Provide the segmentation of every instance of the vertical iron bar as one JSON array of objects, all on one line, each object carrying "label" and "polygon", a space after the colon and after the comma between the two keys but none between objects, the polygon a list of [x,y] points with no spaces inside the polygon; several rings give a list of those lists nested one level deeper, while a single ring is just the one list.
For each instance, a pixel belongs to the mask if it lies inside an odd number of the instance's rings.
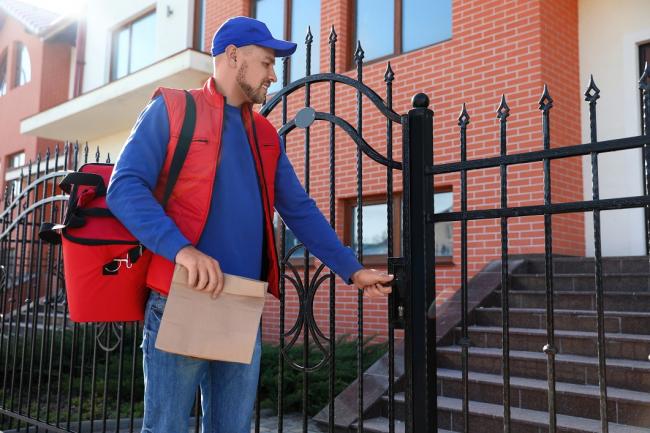
[{"label": "vertical iron bar", "polygon": [[[25,220],[26,224],[23,228],[23,256],[22,260],[23,264],[21,271],[22,276],[21,281],[21,293],[19,296],[19,303],[25,307],[25,317],[21,347],[20,364],[20,374],[18,396],[18,412],[25,413],[22,409],[23,391],[23,382],[25,373],[31,376],[31,371],[25,372],[25,365],[26,351],[30,314],[33,262],[33,247],[35,235],[35,214],[32,212],[25,216]],[[32,161],[28,161],[28,168],[27,185],[29,186],[38,177],[36,173],[32,171]],[[26,190],[26,207],[29,208],[30,204],[30,197],[33,191],[34,204],[37,200],[37,195],[36,190]],[[24,269],[27,268],[27,274],[26,279],[28,280],[26,297],[23,301],[22,290],[24,275]],[[25,265],[25,256],[29,253],[29,265]],[[27,226],[31,226],[30,234],[28,239]],[[28,253],[26,246],[28,242],[30,246]],[[32,178],[33,173],[37,176]],[[27,403],[29,407],[29,401]]]},{"label": "vertical iron bar", "polygon": [[84,404],[83,393],[84,389],[85,369],[86,346],[88,323],[84,323],[83,328],[81,348],[81,360],[79,377],[79,381],[80,381],[78,398],[79,404],[79,410],[77,424],[77,431],[80,432],[82,431],[82,417]]},{"label": "vertical iron bar", "polygon": [[[281,256],[279,289],[280,293],[280,311],[278,365],[278,415],[277,419],[278,427],[278,433],[283,433],[284,407],[284,368],[285,364],[284,359],[285,331],[285,281],[284,277],[286,268],[284,261],[286,250],[286,228],[283,222],[281,222],[281,239],[280,252]],[[282,125],[285,125],[287,121],[287,94],[282,94]],[[283,59],[283,88],[288,84],[288,56]],[[285,144],[285,153],[286,151],[286,136],[282,137]]]},{"label": "vertical iron bar", "polygon": [[107,419],[108,385],[110,362],[110,351],[106,349],[110,347],[110,340],[112,329],[112,323],[106,323],[104,328],[105,336],[105,346],[103,349],[105,355],[104,376],[103,392],[102,405],[102,432],[105,433],[107,425]]},{"label": "vertical iron bar", "polygon": [[[642,119],[642,135],[650,135],[650,67],[647,61],[644,67],[644,71],[639,81],[639,88],[642,93],[643,106]],[[650,195],[650,144],[645,143],[642,149],[644,165],[644,195]],[[650,206],[645,206],[646,238],[646,254],[650,256]]]},{"label": "vertical iron bar", "polygon": [[[608,433],[607,397],[606,372],[606,352],[605,333],[604,310],[604,294],[602,270],[601,227],[600,210],[593,210],[595,270],[596,302],[597,314],[597,324],[598,342],[597,347],[599,367],[598,373],[599,377],[600,405],[601,433]],[[591,143],[597,142],[596,100],[600,98],[599,91],[591,75],[589,87],[585,93],[585,100],[589,102]],[[599,200],[599,184],[598,161],[598,153],[592,151],[591,155],[592,177],[592,197],[594,201]]]},{"label": "vertical iron bar", "polygon": [[[40,343],[40,351],[38,371],[37,392],[37,402],[36,419],[40,419],[42,380],[46,343],[48,337],[49,319],[49,301],[51,293],[51,280],[50,276],[52,272],[53,265],[54,245],[48,245],[46,258],[47,268],[45,279],[45,294],[43,304],[44,309],[43,314],[43,331]],[[51,156],[49,147],[46,152],[45,171],[48,175],[50,167],[49,167]],[[50,220],[54,220],[57,214],[57,206],[55,202],[50,208]],[[52,194],[56,189],[56,181],[53,177],[49,190]],[[56,171],[56,162],[51,170]],[[45,187],[49,188],[46,182]]]},{"label": "vertical iron bar", "polygon": [[[468,333],[468,323],[467,319],[468,311],[468,285],[467,262],[467,220],[464,216],[461,221],[461,318],[462,336],[459,342],[461,349],[463,401],[462,406],[463,428],[463,433],[469,433],[469,351],[470,341]],[[470,119],[464,102],[458,121],[460,128],[461,162],[465,162],[467,158],[466,132]],[[461,212],[464,214],[467,210],[467,170],[461,170]]]},{"label": "vertical iron bar", "polygon": [[93,322],[93,332],[91,340],[92,342],[92,366],[91,381],[90,418],[90,432],[92,433],[94,430],[95,408],[96,403],[95,398],[96,387],[97,359],[97,347],[98,343],[97,338],[98,335],[97,330],[97,324]]},{"label": "vertical iron bar", "polygon": [[[389,363],[388,368],[388,392],[389,402],[388,407],[389,433],[395,433],[395,372],[394,321],[394,312],[395,294],[392,292],[388,299],[388,359]],[[394,196],[393,191],[393,168],[388,164],[387,172],[387,257],[393,257],[393,200]],[[394,79],[394,74],[389,61],[384,77],[386,85],[386,99],[387,107],[392,110],[393,105],[392,86]],[[387,119],[386,133],[387,151],[387,158],[391,163],[393,160],[393,124],[391,119]]]},{"label": "vertical iron bar", "polygon": [[[546,295],[546,313],[547,337],[548,341],[543,350],[547,357],[548,403],[549,433],[555,433],[557,426],[556,403],[556,383],[555,358],[557,351],[555,346],[554,331],[554,293],[552,245],[552,223],[551,214],[545,212],[544,217],[545,243],[545,273]],[[553,100],[549,95],[547,86],[545,84],[543,94],[539,102],[543,117],[543,150],[550,150],[550,122],[549,112],[553,105]],[[544,184],[544,205],[551,205],[551,166],[549,158],[543,158]]]},{"label": "vertical iron bar", "polygon": [[[12,357],[10,401],[10,410],[16,411],[14,397],[16,391],[14,387],[16,376],[19,376],[18,382],[22,382],[22,371],[17,372],[17,357],[19,349],[18,343],[20,339],[20,327],[22,320],[22,314],[21,310],[22,302],[22,292],[24,276],[24,263],[26,247],[27,221],[27,217],[22,217],[19,222],[23,229],[17,229],[16,265],[14,276],[18,275],[18,279],[14,278],[14,286],[17,290],[17,296],[14,297],[14,302],[13,306],[17,314],[17,318],[15,328],[15,337]],[[25,206],[29,206],[29,194],[24,194],[23,185],[25,182],[24,172],[21,168],[20,185],[21,185],[19,212]],[[18,246],[18,240],[20,243],[20,253]],[[18,427],[20,429],[21,423],[19,420]],[[24,197],[26,203],[22,203]],[[20,406],[20,401],[17,405]]]},{"label": "vertical iron bar", "polygon": [[[0,325],[0,358],[2,358],[6,350],[8,354],[8,346],[4,345],[5,337],[5,324],[7,320],[7,313],[8,275],[10,256],[11,235],[8,234],[0,240],[0,256],[2,260],[0,271],[1,309],[1,315],[2,321]],[[3,233],[11,221],[10,198],[10,194],[9,184],[6,184],[3,199],[5,216],[2,221]],[[6,393],[5,388],[6,379],[8,374],[5,363],[2,374],[2,400],[1,404],[4,406]],[[5,416],[1,415],[0,420],[4,425]]]},{"label": "vertical iron bar", "polygon": [[120,336],[119,352],[118,371],[117,386],[116,395],[116,422],[115,433],[119,433],[121,420],[121,400],[122,378],[123,372],[124,352],[125,330],[127,325],[125,321],[124,323],[121,323]]},{"label": "vertical iron bar", "polygon": [[[363,293],[360,289],[357,295],[358,312],[357,310],[357,325],[358,329],[357,342],[357,362],[358,384],[358,411],[357,432],[363,433],[364,429],[363,408],[364,393],[363,362]],[[360,263],[363,263],[363,166],[362,153],[361,149],[357,146],[357,257]],[[359,83],[363,83],[363,64],[364,52],[361,46],[360,42],[358,42],[355,54],[355,60],[357,71],[357,79]],[[362,138],[363,116],[363,112],[362,95],[361,91],[357,90],[357,132]]]},{"label": "vertical iron bar", "polygon": [[[329,340],[330,338],[329,388],[328,433],[334,433],[335,429],[335,406],[334,401],[336,397],[335,383],[336,381],[336,331],[335,324],[336,312],[335,277],[334,273],[330,270],[329,307]],[[336,199],[335,170],[335,125],[330,122],[329,141],[330,145],[329,152],[329,173],[330,177],[329,181],[330,185],[329,206],[329,219],[331,227],[336,231]],[[335,62],[337,35],[333,25],[329,34],[330,55],[330,72],[335,74],[336,60]],[[329,81],[329,109],[330,114],[335,115],[336,111],[335,100],[335,81]]]},{"label": "vertical iron bar", "polygon": [[427,320],[427,310],[435,301],[435,260],[433,224],[427,224],[427,215],[434,212],[433,181],[425,175],[426,168],[433,163],[433,111],[429,109],[429,99],[426,94],[419,93],[412,98],[413,107],[408,114],[408,150],[404,152],[404,214],[405,252],[404,256],[409,288],[405,308],[405,366],[407,373],[407,387],[411,390],[406,403],[409,414],[406,429],[406,433],[432,433],[437,431],[436,372],[435,343],[435,320]]},{"label": "vertical iron bar", "polygon": [[[308,428],[309,378],[308,374],[309,364],[309,317],[313,314],[311,310],[310,295],[310,286],[309,281],[310,275],[309,258],[310,254],[306,247],[304,249],[304,295],[303,346],[303,414],[302,423],[303,433],[308,433]],[[309,195],[310,189],[310,129],[308,126],[305,130],[304,157],[304,166],[305,190]],[[313,37],[309,26],[305,41],[306,47],[306,76],[311,75],[311,49]],[[310,107],[310,83],[305,84],[305,106]]]},{"label": "vertical iron bar", "polygon": [[[50,413],[50,399],[52,396],[50,391],[52,382],[52,370],[53,366],[55,341],[57,337],[58,301],[57,301],[58,287],[55,287],[58,280],[58,267],[62,262],[61,245],[54,246],[54,251],[50,258],[50,267],[48,273],[48,278],[47,282],[48,288],[47,303],[53,305],[48,314],[53,314],[52,328],[52,335],[48,352],[47,394],[46,395],[46,410],[45,421],[49,423]],[[53,206],[53,221],[62,220],[64,205]],[[54,171],[58,171],[59,149],[59,144],[55,145],[54,162]],[[52,192],[55,191],[54,183]],[[55,262],[57,271],[55,274]],[[60,209],[61,215],[58,214]]]},{"label": "vertical iron bar", "polygon": [[132,326],[133,337],[132,352],[131,375],[130,399],[129,420],[129,433],[134,433],[134,407],[135,377],[137,354],[138,353],[137,349],[138,345],[137,343],[140,333],[139,322],[134,322]]},{"label": "vertical iron bar", "polygon": [[[502,339],[503,377],[504,433],[511,433],[511,426],[510,359],[510,347],[509,332],[510,326],[509,305],[508,248],[508,219],[505,217],[500,218],[501,234],[501,286],[502,320]],[[506,156],[507,152],[507,119],[511,113],[506,101],[505,95],[502,95],[502,99],[497,111],[497,116],[500,121],[500,156]],[[501,208],[504,209],[508,207],[507,194],[507,167],[504,163],[500,165],[501,197]]]},{"label": "vertical iron bar", "polygon": [[71,412],[72,406],[73,375],[74,367],[76,360],[76,348],[79,331],[79,327],[78,323],[73,323],[73,332],[71,348],[69,362],[70,362],[68,372],[68,395],[67,406],[66,429],[70,430],[72,414]]}]

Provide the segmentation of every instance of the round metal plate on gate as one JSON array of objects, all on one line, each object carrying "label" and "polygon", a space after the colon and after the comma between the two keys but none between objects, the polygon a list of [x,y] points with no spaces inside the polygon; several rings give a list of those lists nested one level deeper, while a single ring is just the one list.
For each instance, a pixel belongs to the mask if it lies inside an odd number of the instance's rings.
[{"label": "round metal plate on gate", "polygon": [[314,109],[310,107],[305,107],[296,114],[295,121],[296,126],[303,129],[311,126],[315,119],[316,113]]}]

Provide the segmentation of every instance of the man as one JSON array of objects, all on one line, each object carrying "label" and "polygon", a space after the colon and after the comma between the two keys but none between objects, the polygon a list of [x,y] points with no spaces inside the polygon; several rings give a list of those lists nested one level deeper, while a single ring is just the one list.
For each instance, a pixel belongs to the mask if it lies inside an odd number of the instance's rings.
[{"label": "man", "polygon": [[169,173],[172,151],[178,142],[185,108],[183,91],[160,88],[139,117],[116,163],[107,196],[109,208],[139,240],[154,253],[146,283],[152,290],[146,307],[143,341],[145,388],[145,411],[142,432],[178,433],[186,430],[196,387],[201,386],[204,433],[249,433],[257,385],[261,350],[259,336],[251,365],[194,359],[160,351],[154,347],[175,261],[188,269],[190,285],[217,298],[223,287],[223,272],[268,281],[270,292],[277,296],[279,279],[272,221],[274,208],[303,243],[347,283],[352,283],[369,296],[386,296],[392,276],[362,268],[350,250],[342,245],[312,199],[305,193],[286,155],[275,129],[264,117],[252,112],[252,105],[264,102],[269,85],[277,80],[273,67],[276,57],[290,56],[297,44],[273,38],[265,24],[247,17],[235,17],[223,24],[213,37],[214,74],[202,88],[189,91],[195,100],[197,117],[193,140],[167,208],[163,209],[159,203]]}]

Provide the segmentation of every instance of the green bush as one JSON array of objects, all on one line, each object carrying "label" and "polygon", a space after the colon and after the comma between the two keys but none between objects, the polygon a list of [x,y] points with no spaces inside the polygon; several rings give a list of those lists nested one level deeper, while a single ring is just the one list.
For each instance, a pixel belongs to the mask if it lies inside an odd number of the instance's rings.
[{"label": "green bush", "polygon": [[[279,346],[264,344],[262,352],[261,367],[261,379],[260,400],[261,408],[271,410],[276,414],[278,407],[278,398]],[[343,335],[336,343],[335,381],[334,386],[336,396],[358,377],[357,360],[358,347],[356,341],[351,341]],[[315,370],[307,373],[308,385],[308,398],[307,411],[310,416],[314,415],[326,406],[329,400],[330,374],[329,364],[325,363]],[[284,364],[284,408],[283,413],[301,412],[303,408],[303,383],[304,373],[294,368],[285,359]],[[387,349],[387,344],[373,344],[372,337],[363,343],[363,367],[364,371],[385,353]],[[289,358],[301,366],[303,363],[303,346],[296,345],[287,352]],[[323,359],[324,355],[316,346],[311,346],[308,367],[314,367]]]},{"label": "green bush", "polygon": [[[105,401],[107,418],[117,418],[117,392],[119,386],[120,414],[121,418],[130,417],[131,379],[135,378],[133,417],[138,418],[143,416],[143,394],[142,355],[139,346],[141,329],[135,336],[130,326],[125,329],[123,344],[122,381],[118,385],[119,349],[109,354],[107,374],[105,370],[107,360],[105,352],[95,345],[95,337],[90,326],[85,334],[80,332],[75,346],[75,356],[72,357],[72,333],[69,328],[66,332],[49,333],[43,342],[44,334],[40,330],[35,333],[33,347],[30,338],[9,344],[0,345],[0,359],[12,361],[14,353],[17,357],[15,370],[11,361],[7,365],[6,376],[0,373],[0,383],[6,382],[6,389],[0,389],[0,405],[14,401],[14,410],[34,416],[38,413],[41,420],[54,422],[58,410],[60,422],[68,421],[75,422],[79,419],[102,418]],[[261,407],[277,411],[279,346],[263,344],[261,367]],[[341,337],[336,344],[335,394],[339,393],[357,378],[357,343]],[[329,365],[325,362],[320,368],[308,373],[308,414],[313,415],[326,406],[329,399]],[[284,361],[284,413],[302,411],[303,374]],[[363,345],[363,366],[364,370],[377,360],[386,350],[386,344],[373,344],[370,338]],[[288,351],[288,358],[302,365],[303,347],[297,345]],[[314,367],[322,360],[323,354],[314,346],[310,346],[309,366]],[[9,419],[0,417],[0,431],[7,428]],[[93,356],[96,358],[94,388],[92,382]],[[17,401],[19,384],[22,378],[22,400]],[[131,356],[134,350],[137,356],[133,372]],[[81,368],[82,345],[85,359],[83,372]],[[34,365],[29,370],[29,358],[34,355]],[[49,349],[54,350],[50,366]],[[15,386],[13,396],[10,390],[12,380]],[[95,406],[91,405],[93,387]],[[106,386],[106,398],[104,402],[104,390]],[[25,397],[31,393],[30,401]],[[81,386],[83,376],[83,393]],[[28,385],[31,379],[31,390]],[[21,359],[24,353],[25,361]]]}]

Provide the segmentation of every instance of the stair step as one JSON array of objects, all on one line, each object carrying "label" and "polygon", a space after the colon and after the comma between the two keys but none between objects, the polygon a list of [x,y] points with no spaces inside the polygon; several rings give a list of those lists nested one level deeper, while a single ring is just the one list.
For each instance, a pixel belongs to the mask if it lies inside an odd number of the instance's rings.
[{"label": "stair step", "polygon": [[[501,431],[503,427],[503,406],[494,404],[470,401],[469,405],[470,417],[470,431]],[[517,408],[511,408],[511,424],[514,432],[537,432],[539,428],[548,428],[548,412]],[[453,398],[438,396],[438,424],[442,427],[458,431],[462,430],[462,400]],[[558,414],[557,419],[557,433],[591,433],[600,431],[600,421]],[[609,433],[650,433],[650,429],[634,426],[627,426],[609,422]]]},{"label": "stair step", "polygon": [[[624,257],[604,257],[601,262],[603,273],[650,273],[650,263],[647,256],[626,256]],[[553,262],[553,266],[554,272],[558,274],[569,273],[589,273],[593,274],[595,271],[595,259],[582,257],[554,257]],[[544,257],[527,259],[526,272],[543,274],[545,271],[545,262]]]},{"label": "stair step", "polygon": [[[650,335],[625,334],[617,333],[606,333],[605,338],[607,357],[623,359],[648,360],[650,353]],[[591,356],[597,356],[597,332],[556,330],[554,334],[558,353]],[[546,329],[510,328],[509,332],[510,338],[510,346],[512,350],[531,351],[541,350],[547,342],[547,334]],[[469,338],[474,346],[483,347],[502,347],[502,328],[486,326],[469,326],[468,331]],[[462,329],[457,327],[454,331],[455,340],[457,344],[462,336]]]},{"label": "stair step", "polygon": [[[620,291],[627,292],[632,290],[646,292],[650,291],[650,274],[646,273],[630,273],[626,274],[616,273],[603,273],[603,289],[608,292],[615,292]],[[591,291],[595,290],[595,274],[593,273],[576,273],[554,274],[553,280],[555,289],[559,291]],[[510,280],[512,289],[515,290],[529,290],[546,291],[546,277],[544,273],[529,274],[513,274]]]},{"label": "stair step", "polygon": [[[632,391],[608,386],[607,392],[608,400],[608,419],[613,422],[621,424],[643,426],[650,426],[650,395],[646,392]],[[600,419],[600,394],[598,385],[581,385],[562,382],[556,382],[556,406],[558,413],[572,415],[585,418]],[[519,377],[510,377],[511,401],[511,406],[527,409],[547,411],[547,394],[548,384],[546,380],[534,379]],[[469,371],[469,396],[471,400],[501,405],[503,401],[503,377],[499,374],[480,373]],[[462,398],[463,393],[462,382],[462,374],[461,370],[438,369],[438,395],[455,398]],[[396,395],[396,401],[404,402],[403,393],[399,400]]]},{"label": "stair step", "polygon": [[[609,386],[645,392],[650,388],[650,362],[633,360],[608,358],[606,362],[607,370],[607,382]],[[591,385],[598,385],[598,358],[575,355],[559,354],[555,358],[556,377],[557,381]],[[541,352],[533,352],[510,350],[510,376],[515,376],[546,380],[547,370],[547,355]],[[469,352],[469,367],[471,371],[495,374],[501,374],[502,368],[502,350],[498,348],[490,348],[470,347]],[[461,346],[442,346],[437,349],[437,363],[438,368],[461,369]]]},{"label": "stair step", "polygon": [[[388,418],[382,417],[377,417],[375,418],[371,418],[364,421],[363,431],[371,433],[389,433],[389,422]],[[405,426],[404,422],[395,420],[395,433],[405,433]],[[439,428],[437,431],[439,433],[456,433],[451,431]],[[352,426],[355,430],[358,430],[358,423],[355,422]]]},{"label": "stair step", "polygon": [[[605,328],[607,333],[628,333],[650,335],[650,312],[612,311],[605,311]],[[595,311],[583,310],[563,310],[555,309],[554,314],[555,329],[562,330],[595,331],[597,327],[597,317]],[[509,312],[510,324],[513,327],[546,329],[546,310],[542,308],[510,308]],[[475,310],[473,314],[477,325],[488,326],[501,326],[501,307],[482,307]]]},{"label": "stair step", "polygon": [[[636,311],[645,312],[650,311],[650,292],[609,292],[604,294],[604,303],[606,311]],[[554,309],[569,310],[587,310],[596,311],[595,293],[593,291],[583,292],[566,292],[556,291],[554,298]],[[509,306],[512,308],[546,308],[546,293],[541,291],[519,290],[511,290],[509,294]],[[490,299],[491,303],[486,303],[485,306],[494,307],[501,305],[501,291],[496,291]]]}]

